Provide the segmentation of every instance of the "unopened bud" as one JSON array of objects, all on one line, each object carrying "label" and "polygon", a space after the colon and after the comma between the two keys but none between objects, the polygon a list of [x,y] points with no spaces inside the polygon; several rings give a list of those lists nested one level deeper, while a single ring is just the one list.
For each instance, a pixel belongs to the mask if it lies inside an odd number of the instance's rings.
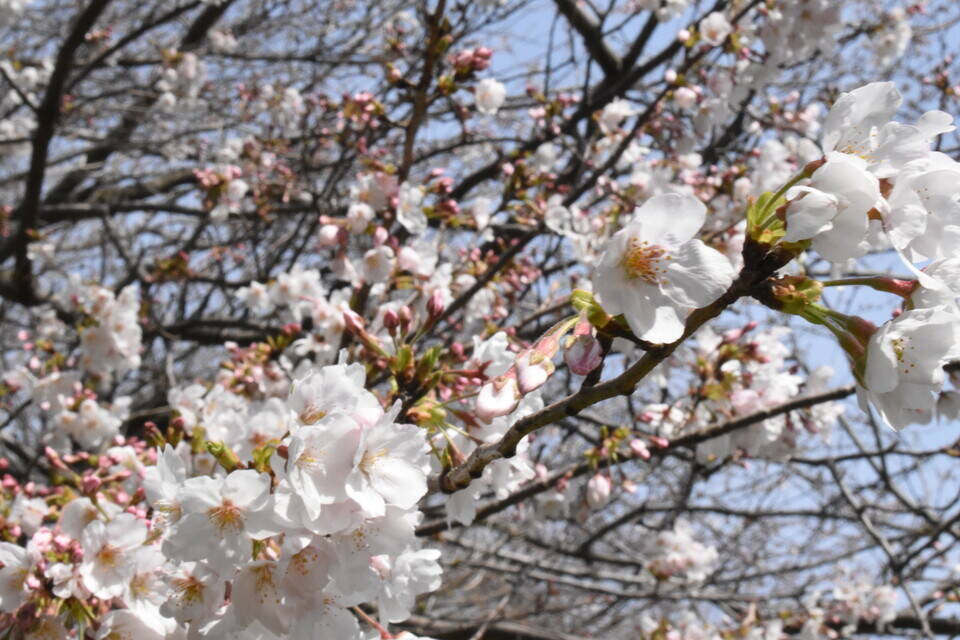
[{"label": "unopened bud", "polygon": [[443,302],[442,294],[438,288],[431,295],[427,303],[427,311],[432,318],[437,318],[443,313],[445,306]]},{"label": "unopened bud", "polygon": [[333,247],[337,245],[339,241],[340,231],[340,227],[332,224],[326,224],[321,227],[318,234],[318,244],[322,247]]},{"label": "unopened bud", "polygon": [[477,398],[476,409],[477,418],[485,422],[489,422],[495,418],[510,414],[516,409],[521,398],[515,372],[512,368],[508,373],[487,383],[481,390]]},{"label": "unopened bud", "polygon": [[651,436],[649,437],[651,444],[659,448],[668,448],[670,445],[669,440],[663,437],[657,436]]},{"label": "unopened bud", "polygon": [[594,336],[587,334],[582,334],[574,337],[564,354],[564,360],[572,372],[577,375],[587,375],[601,364],[603,359],[602,348],[599,342]]},{"label": "unopened bud", "polygon": [[205,443],[207,450],[228,473],[236,469],[241,469],[245,467],[235,452],[222,442],[213,441],[209,441]]},{"label": "unopened bud", "polygon": [[412,313],[410,307],[406,305],[402,305],[398,311],[398,315],[400,324],[400,331],[405,334],[409,333],[412,321]]},{"label": "unopened bud", "polygon": [[387,309],[384,313],[383,320],[383,324],[389,335],[395,337],[397,328],[399,327],[400,322],[400,318],[397,312],[392,309]]},{"label": "unopened bud", "polygon": [[601,473],[597,473],[588,481],[586,489],[586,499],[589,506],[593,509],[597,509],[604,506],[609,500],[612,488],[612,484],[609,478],[605,475]]},{"label": "unopened bud", "polygon": [[650,458],[651,456],[649,449],[644,441],[638,438],[631,440],[629,445],[631,451],[634,456],[645,460]]},{"label": "unopened bud", "polygon": [[102,482],[100,478],[91,474],[92,475],[87,475],[82,478],[80,487],[81,491],[86,497],[94,497],[102,485]]},{"label": "unopened bud", "polygon": [[45,447],[44,453],[51,465],[55,468],[61,470],[68,470],[68,468],[59,455],[56,451],[49,447]]},{"label": "unopened bud", "polygon": [[343,318],[345,329],[351,333],[358,334],[364,332],[364,327],[363,320],[357,313],[350,311],[343,311]]},{"label": "unopened bud", "polygon": [[526,350],[517,357],[516,365],[519,393],[527,394],[542,386],[553,372],[555,368],[552,361],[542,354],[530,350]]}]

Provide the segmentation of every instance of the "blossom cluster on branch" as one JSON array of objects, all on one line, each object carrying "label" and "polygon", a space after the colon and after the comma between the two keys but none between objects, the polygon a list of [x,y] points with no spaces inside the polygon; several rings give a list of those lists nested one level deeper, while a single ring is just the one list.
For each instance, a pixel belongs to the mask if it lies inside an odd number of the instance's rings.
[{"label": "blossom cluster on branch", "polygon": [[[960,634],[960,623],[938,615],[960,599],[955,557],[941,540],[960,540],[953,501],[914,494],[960,446],[903,449],[911,424],[949,424],[960,416],[960,173],[949,53],[919,78],[905,53],[953,30],[923,3],[750,0],[626,0],[603,9],[576,1],[390,2],[86,1],[0,1],[0,170],[0,296],[3,313],[0,391],[0,632],[11,638],[210,638],[367,640],[502,637],[570,639],[570,629],[590,637],[813,639],[901,629]],[[550,15],[549,47],[523,71],[514,37]],[[869,69],[856,69],[846,57],[854,46],[874,56]],[[816,522],[815,533],[780,522]]]}]

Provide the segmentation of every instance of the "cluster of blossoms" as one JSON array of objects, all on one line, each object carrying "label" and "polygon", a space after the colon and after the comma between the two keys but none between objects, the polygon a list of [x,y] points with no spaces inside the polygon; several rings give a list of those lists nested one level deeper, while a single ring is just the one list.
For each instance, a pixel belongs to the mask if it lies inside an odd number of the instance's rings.
[{"label": "cluster of blossoms", "polygon": [[889,585],[877,584],[868,576],[841,567],[834,579],[834,587],[829,598],[823,598],[819,592],[810,594],[804,604],[808,615],[797,637],[807,640],[817,640],[827,637],[835,637],[838,631],[844,635],[854,632],[861,622],[875,623],[881,628],[896,618],[898,601],[896,590]]},{"label": "cluster of blossoms", "polygon": [[[487,496],[505,502],[529,481],[549,477],[525,436],[450,489],[447,475],[503,442],[515,424],[539,413],[561,349],[567,372],[596,387],[610,353],[668,354],[689,337],[697,347],[675,353],[694,363],[690,393],[674,404],[648,404],[635,416],[644,436],[608,436],[587,456],[613,464],[624,447],[633,459],[651,459],[651,447],[820,393],[833,373],[825,367],[801,378],[779,329],[760,331],[752,324],[720,334],[697,324],[745,296],[831,330],[848,356],[864,404],[896,428],[960,412],[958,391],[945,390],[944,364],[960,356],[960,164],[932,149],[936,137],[953,129],[951,117],[933,110],[910,126],[892,120],[903,99],[890,83],[872,84],[839,97],[820,128],[818,104],[803,104],[799,92],[765,102],[771,121],[798,134],[766,141],[754,158],[722,175],[696,149],[784,68],[833,47],[844,22],[836,1],[762,2],[754,21],[715,11],[679,33],[674,45],[713,53],[723,62],[710,69],[665,70],[660,116],[629,131],[640,111],[625,98],[612,99],[592,114],[591,139],[575,141],[586,167],[620,170],[626,179],[597,178],[597,200],[582,210],[559,175],[567,132],[557,124],[580,100],[567,95],[552,100],[528,88],[531,121],[546,137],[489,165],[510,189],[462,203],[444,166],[420,172],[414,138],[422,119],[448,104],[467,141],[472,107],[483,126],[510,119],[525,100],[508,101],[504,83],[475,75],[490,68],[492,50],[479,46],[443,57],[454,35],[427,34],[425,50],[440,71],[435,96],[426,76],[417,90],[393,62],[386,63],[389,90],[344,92],[341,102],[278,83],[238,84],[244,129],[260,133],[187,154],[204,211],[223,235],[251,221],[251,236],[276,214],[315,208],[328,194],[289,170],[296,139],[316,142],[303,166],[350,166],[346,158],[359,158],[349,189],[316,219],[315,260],[248,270],[243,243],[195,251],[221,264],[225,287],[244,308],[243,329],[272,317],[285,323],[278,334],[246,346],[226,343],[230,359],[210,383],[179,383],[170,349],[167,426],[147,425],[147,440],[121,437],[133,401],[117,390],[145,359],[142,321],[163,334],[162,278],[143,279],[149,294],[129,285],[118,292],[73,281],[32,335],[22,332],[29,365],[4,377],[3,393],[23,390],[54,427],[42,463],[56,481],[49,488],[4,477],[0,556],[0,623],[32,637],[128,638],[412,638],[388,629],[411,616],[417,596],[440,586],[439,550],[421,548],[415,533],[431,475],[450,495],[438,520],[469,526]],[[514,229],[554,234],[592,276],[557,307],[575,311],[534,340],[502,329],[511,302],[545,282],[530,258],[499,261]],[[843,405],[820,403],[802,412],[784,413],[697,445],[697,463],[711,463],[738,456],[784,459],[798,446],[799,427],[826,436]],[[665,588],[698,586],[720,567],[718,550],[695,539],[693,526],[680,519],[641,548],[647,580]],[[204,112],[213,74],[199,52],[164,49],[152,88],[155,119]],[[896,601],[891,589],[843,577],[828,606],[810,602],[803,633],[812,638],[837,622],[890,621]],[[35,101],[51,70],[42,60],[17,69],[2,61],[4,75],[22,89],[1,97],[12,116],[0,121],[0,146],[20,152],[36,123],[21,103]],[[882,327],[817,304],[824,286],[866,285],[904,298]],[[884,248],[893,250],[912,278],[876,277],[819,282],[786,265],[819,259],[838,269]],[[885,65],[903,54],[912,36],[906,11],[893,10],[870,37]],[[614,474],[593,468],[577,516],[581,523],[611,500]],[[641,632],[659,638],[724,637],[690,618],[674,624],[644,618]],[[389,153],[397,122],[384,104],[405,91],[416,96],[404,127],[405,157]],[[683,18],[694,3],[687,0],[632,0],[630,11],[650,10],[661,21]],[[230,31],[213,31],[210,49],[227,55],[239,47]],[[52,263],[55,244],[33,242],[27,259]],[[492,147],[476,145],[450,166],[486,161]],[[404,14],[390,18],[393,53],[403,50]],[[565,478],[549,494],[540,516],[564,503]],[[678,141],[669,154],[642,146],[644,136]],[[754,628],[756,638],[780,638],[781,620]],[[78,343],[58,352],[66,330],[69,318]],[[748,218],[727,226],[708,211]],[[0,8],[16,14],[25,0],[7,0]],[[193,256],[183,251],[175,263],[186,273]],[[500,214],[509,222],[495,233],[489,222]],[[89,43],[108,39],[108,32],[91,32]],[[452,28],[445,16],[431,30]]]},{"label": "cluster of blossoms", "polygon": [[210,169],[198,170],[194,172],[198,185],[206,194],[204,202],[210,212],[211,219],[223,222],[231,213],[235,214],[240,211],[242,201],[249,189],[247,182],[240,177],[243,173],[241,168],[234,165],[228,165],[218,169]]},{"label": "cluster of blossoms", "polygon": [[98,395],[98,390],[108,390],[116,377],[138,368],[141,362],[142,336],[139,298],[135,287],[125,287],[118,296],[105,287],[83,284],[76,278],[62,295],[62,307],[75,319],[79,336],[78,354],[66,356],[58,351],[55,344],[65,330],[65,326],[52,310],[44,313],[33,334],[26,331],[21,332],[24,350],[32,355],[26,365],[8,372],[3,376],[4,384],[11,390],[24,390],[43,413],[49,416],[57,429],[50,434],[47,445],[68,451],[70,438],[89,450],[99,450],[120,432],[120,427],[128,417],[131,398],[119,394],[108,401]]},{"label": "cluster of blossoms", "polygon": [[[114,446],[96,458],[85,454],[61,456],[48,448],[47,459],[67,479],[66,486],[51,490],[5,482],[5,491],[16,494],[5,534],[9,540],[26,536],[26,545],[0,542],[0,608],[28,633],[66,638],[69,629],[99,620],[98,638],[125,637],[333,638],[389,637],[383,625],[407,619],[417,594],[438,588],[440,580],[439,551],[420,548],[414,532],[430,466],[426,433],[416,426],[396,423],[399,406],[385,412],[377,398],[364,389],[365,374],[362,366],[339,364],[316,369],[295,380],[286,402],[276,396],[252,403],[217,386],[209,391],[179,390],[172,399],[182,414],[169,434],[180,442],[153,449],[135,441]],[[245,437],[234,421],[244,411],[260,437]],[[379,623],[357,607],[374,602]],[[209,440],[210,435],[225,435],[225,441]]]},{"label": "cluster of blossoms", "polygon": [[[930,147],[936,135],[953,130],[952,117],[940,111],[928,112],[913,126],[891,120],[903,100],[891,83],[875,83],[840,96],[826,117],[820,149],[798,174],[785,182],[776,193],[767,192],[751,202],[747,218],[747,249],[757,255],[781,250],[785,261],[810,248],[824,259],[841,266],[876,249],[893,248],[916,279],[907,280],[888,277],[821,282],[798,276],[785,276],[772,285],[767,305],[831,329],[848,355],[865,405],[873,406],[887,424],[899,428],[913,422],[928,422],[934,415],[945,377],[942,366],[959,355],[960,312],[958,308],[957,209],[960,198],[959,164]],[[682,338],[690,311],[713,304],[734,282],[734,269],[727,257],[695,238],[705,221],[705,209],[699,199],[677,193],[651,197],[610,240],[596,270],[593,287],[606,312],[623,317],[638,339],[654,343],[670,343]],[[879,329],[861,318],[845,316],[817,304],[824,285],[862,284],[903,296],[905,305]],[[740,393],[737,402],[746,410],[762,409],[764,405],[747,401],[753,395]]]},{"label": "cluster of blossoms", "polygon": [[820,592],[814,592],[804,600],[802,613],[786,614],[764,620],[757,620],[757,612],[754,608],[746,615],[751,621],[749,627],[734,620],[724,620],[715,626],[707,623],[700,617],[688,611],[677,611],[678,615],[659,618],[644,614],[639,625],[644,638],[665,638],[669,640],[719,640],[730,637],[742,637],[751,640],[778,640],[785,637],[792,637],[804,640],[825,640],[852,636],[860,623],[875,624],[880,629],[896,618],[897,598],[895,589],[888,585],[875,583],[864,575],[841,568],[834,578],[835,587],[826,597]]},{"label": "cluster of blossoms", "polygon": [[[799,398],[813,396],[827,390],[835,372],[829,366],[822,366],[804,376],[798,374],[789,359],[790,352],[784,341],[790,329],[782,327],[759,330],[752,321],[743,327],[718,334],[709,327],[702,327],[695,336],[697,346],[689,353],[698,378],[682,402],[671,404],[649,404],[642,409],[639,420],[660,436],[669,439],[706,430],[710,425],[752,416]],[[844,412],[844,404],[837,402],[822,402],[801,413],[780,415],[759,421],[744,429],[707,440],[697,446],[697,458],[703,463],[725,459],[735,453],[753,458],[786,459],[801,445],[800,435],[804,432],[818,434],[824,440],[829,439],[831,427]]]},{"label": "cluster of blossoms", "polygon": [[675,578],[688,583],[703,582],[716,567],[718,562],[718,554],[716,548],[700,543],[694,538],[692,529],[687,522],[679,520],[671,530],[662,531],[650,541],[647,551],[649,556],[648,567],[649,571],[660,580]]}]

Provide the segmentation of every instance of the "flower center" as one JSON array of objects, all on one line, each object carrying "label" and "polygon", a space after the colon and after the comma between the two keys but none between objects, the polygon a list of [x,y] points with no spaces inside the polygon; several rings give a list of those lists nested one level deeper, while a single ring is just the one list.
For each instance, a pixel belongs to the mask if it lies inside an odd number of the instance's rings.
[{"label": "flower center", "polygon": [[228,529],[238,532],[243,529],[243,514],[240,508],[235,505],[229,500],[225,499],[221,505],[212,508],[208,510],[208,517],[222,534]]},{"label": "flower center", "polygon": [[387,448],[382,448],[376,451],[369,451],[365,452],[358,466],[362,472],[366,475],[370,474],[374,465],[381,459],[387,456],[389,452]]},{"label": "flower center", "polygon": [[635,238],[630,238],[630,244],[622,258],[621,264],[628,277],[635,279],[638,278],[650,284],[658,284],[666,273],[665,262],[671,259],[664,247],[657,245],[652,245],[647,241],[640,241]]},{"label": "flower center", "polygon": [[891,340],[892,348],[898,362],[903,368],[902,375],[909,375],[916,367],[916,363],[911,361],[907,352],[916,348],[912,346],[907,338],[903,337],[896,337]]},{"label": "flower center", "polygon": [[106,567],[112,568],[116,566],[120,555],[120,549],[110,544],[104,544],[97,554],[97,559],[99,563]]},{"label": "flower center", "polygon": [[306,425],[312,425],[318,422],[327,415],[326,411],[321,409],[315,405],[311,405],[307,407],[300,413],[299,418],[302,423]]},{"label": "flower center", "polygon": [[172,584],[174,590],[184,604],[190,604],[203,601],[204,586],[202,582],[193,576],[173,579]]},{"label": "flower center", "polygon": [[295,463],[297,467],[303,470],[310,471],[319,469],[321,466],[321,461],[324,456],[324,450],[311,447],[307,447],[297,459]]},{"label": "flower center", "polygon": [[147,598],[151,593],[151,573],[138,573],[131,579],[129,588],[132,595],[136,598]]}]

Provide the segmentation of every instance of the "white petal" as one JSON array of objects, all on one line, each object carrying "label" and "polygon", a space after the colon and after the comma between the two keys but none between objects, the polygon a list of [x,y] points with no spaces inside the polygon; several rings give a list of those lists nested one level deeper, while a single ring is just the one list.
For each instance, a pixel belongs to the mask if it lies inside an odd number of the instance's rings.
[{"label": "white petal", "polygon": [[639,222],[642,226],[641,240],[657,245],[677,245],[693,238],[703,226],[706,216],[706,207],[698,198],[685,194],[668,193],[655,196],[647,200],[634,214],[633,221]]},{"label": "white petal", "polygon": [[668,265],[664,283],[662,287],[663,293],[680,306],[699,308],[709,305],[723,294],[733,281],[734,271],[730,262],[721,252],[707,246],[699,240],[694,240],[684,244],[674,253]]}]

